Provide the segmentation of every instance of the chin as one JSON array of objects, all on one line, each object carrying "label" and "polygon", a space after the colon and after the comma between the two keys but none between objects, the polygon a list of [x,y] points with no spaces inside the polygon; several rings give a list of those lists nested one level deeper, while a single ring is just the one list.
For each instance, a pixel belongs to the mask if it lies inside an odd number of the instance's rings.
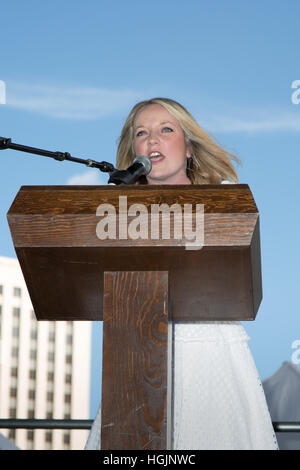
[{"label": "chin", "polygon": [[164,176],[152,176],[148,179],[148,184],[163,184],[168,178]]}]

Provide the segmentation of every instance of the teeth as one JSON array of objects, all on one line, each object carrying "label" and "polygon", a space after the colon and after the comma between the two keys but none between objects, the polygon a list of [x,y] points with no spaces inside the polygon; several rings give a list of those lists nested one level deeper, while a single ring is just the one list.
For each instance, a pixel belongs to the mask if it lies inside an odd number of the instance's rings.
[{"label": "teeth", "polygon": [[158,152],[153,152],[150,154],[150,158],[153,157],[159,156],[162,155]]}]

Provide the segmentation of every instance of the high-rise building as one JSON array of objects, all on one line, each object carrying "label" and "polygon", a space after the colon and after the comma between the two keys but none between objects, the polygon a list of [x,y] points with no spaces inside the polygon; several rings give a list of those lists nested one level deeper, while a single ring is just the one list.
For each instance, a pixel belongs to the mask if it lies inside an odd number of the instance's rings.
[{"label": "high-rise building", "polygon": [[[90,400],[90,371],[92,324],[86,321],[67,322],[63,321],[53,322],[36,320],[25,282],[17,259],[0,257],[0,418],[65,419],[88,419]],[[78,450],[83,449],[87,438],[88,430],[40,430],[12,429],[10,430],[1,430],[2,434],[14,441],[20,449],[49,450]]]}]

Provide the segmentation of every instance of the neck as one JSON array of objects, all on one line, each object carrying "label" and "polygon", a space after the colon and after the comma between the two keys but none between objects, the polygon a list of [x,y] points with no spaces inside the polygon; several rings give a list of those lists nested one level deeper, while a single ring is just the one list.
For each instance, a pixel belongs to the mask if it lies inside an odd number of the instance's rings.
[{"label": "neck", "polygon": [[190,179],[189,179],[186,174],[181,176],[176,176],[168,178],[160,178],[162,179],[156,178],[151,178],[147,177],[148,184],[153,185],[181,185],[185,184],[186,185],[190,185],[192,184]]}]

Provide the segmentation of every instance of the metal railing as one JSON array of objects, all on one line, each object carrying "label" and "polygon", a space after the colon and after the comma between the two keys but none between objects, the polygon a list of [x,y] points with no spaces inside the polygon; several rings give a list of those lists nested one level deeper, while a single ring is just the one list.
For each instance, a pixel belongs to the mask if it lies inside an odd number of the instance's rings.
[{"label": "metal railing", "polygon": [[273,426],[275,432],[300,432],[300,422],[272,422]]},{"label": "metal railing", "polygon": [[79,429],[81,430],[90,429],[93,423],[93,420],[87,419],[86,420],[82,419],[20,419],[10,418],[8,419],[0,419],[0,429],[64,429]]},{"label": "metal railing", "polygon": [[[93,424],[93,420],[89,419],[14,419],[10,418],[8,419],[0,419],[0,429],[72,429],[89,430]],[[273,422],[273,427],[275,432],[300,432],[300,422]]]}]

